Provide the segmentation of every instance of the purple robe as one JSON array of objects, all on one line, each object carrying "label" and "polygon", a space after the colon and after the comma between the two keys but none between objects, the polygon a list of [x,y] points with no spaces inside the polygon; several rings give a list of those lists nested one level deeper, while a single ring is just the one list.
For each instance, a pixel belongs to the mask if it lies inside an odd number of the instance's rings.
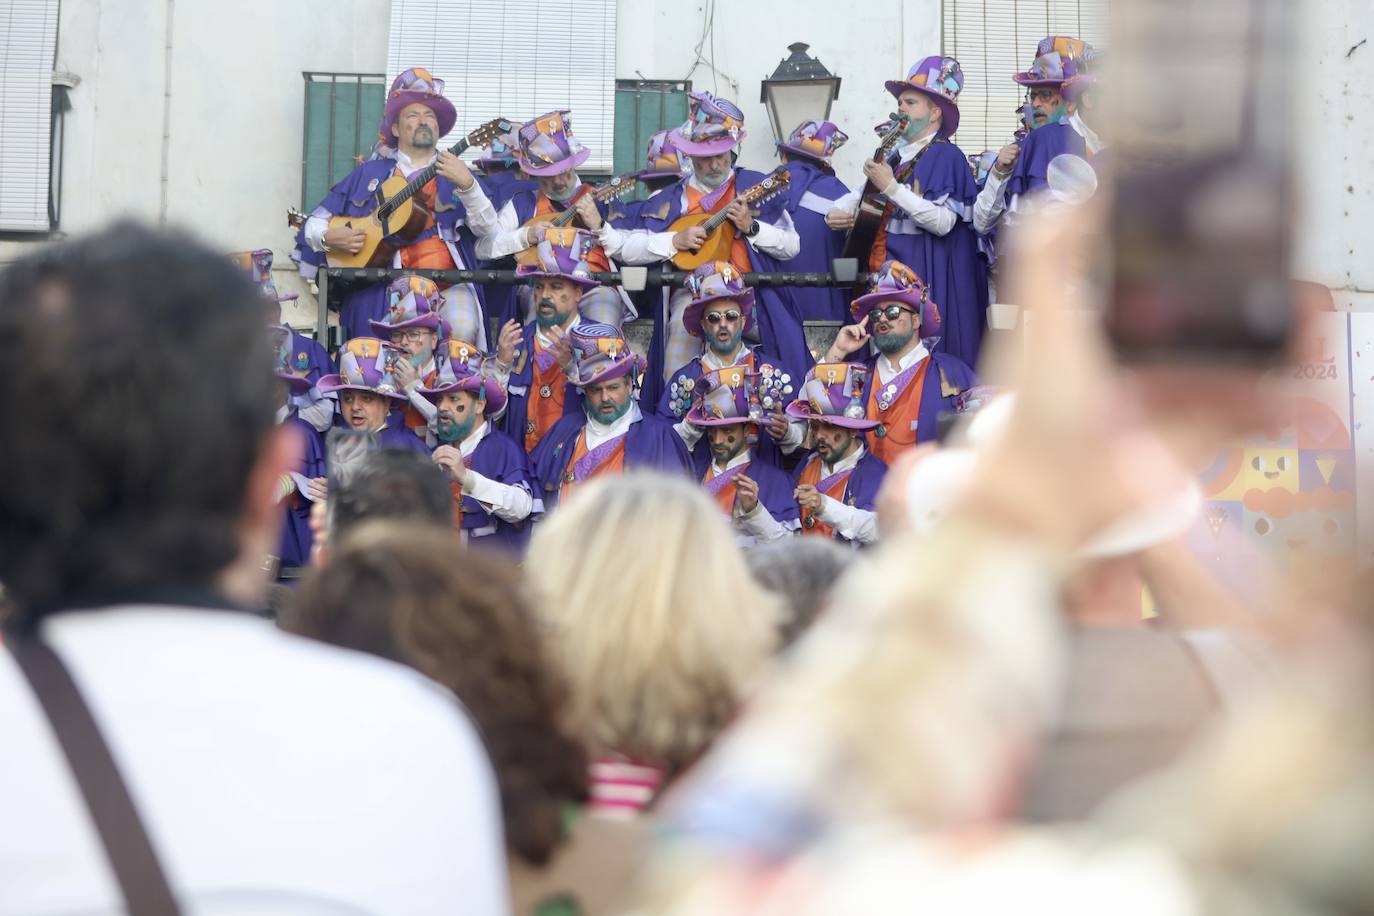
[{"label": "purple robe", "polygon": [[[470,469],[495,482],[524,488],[537,498],[533,477],[523,450],[515,441],[502,432],[489,428],[471,454]],[[488,512],[484,506],[473,497],[464,495],[462,502],[462,528],[469,533],[469,544],[497,547],[513,553],[521,553],[527,544],[532,522],[537,510],[521,522],[513,524],[500,519]],[[495,527],[495,531],[478,532]]]},{"label": "purple robe", "polygon": [[[316,387],[320,376],[336,372],[334,363],[324,346],[314,339],[291,330],[291,351],[288,357],[290,369],[296,373],[304,373],[311,386],[310,390],[298,395],[291,395],[291,405],[296,408],[306,407],[320,400],[323,396]],[[335,418],[337,423],[338,416],[336,411]]]},{"label": "purple robe", "polygon": [[[349,175],[333,187],[312,213],[351,216],[365,215],[374,211],[380,202],[380,187],[395,171],[397,162],[389,157],[364,161]],[[357,285],[345,291],[340,308],[340,326],[345,340],[358,336],[374,336],[368,320],[383,320],[387,313],[387,282]],[[477,264],[474,250],[475,238],[466,225],[458,225],[465,217],[465,209],[457,197],[455,186],[444,177],[435,177],[435,218],[440,236],[454,244],[464,265],[471,267]],[[315,251],[306,243],[303,226],[298,232],[292,258],[299,264],[301,275],[311,278],[326,262],[325,254]],[[482,314],[486,314],[482,287],[476,287]]]},{"label": "purple robe", "polygon": [[[872,511],[876,510],[876,497],[889,467],[869,451],[865,450],[865,454],[859,459],[848,478],[841,502],[863,510]],[[822,459],[814,453],[798,466],[792,477],[793,488],[799,484],[803,474],[813,461],[818,462]],[[834,539],[846,543],[851,542],[835,531]]]},{"label": "purple robe", "polygon": [[[639,469],[654,469],[670,473],[692,473],[691,457],[681,439],[668,423],[654,416],[645,415],[631,424],[625,438],[624,466],[626,470]],[[539,487],[536,494],[543,499],[545,513],[552,512],[557,505],[568,465],[576,448],[577,439],[587,423],[585,411],[579,410],[563,417],[543,438],[530,455],[530,465]]]},{"label": "purple robe", "polygon": [[[800,317],[791,288],[760,287],[756,289],[755,316],[760,341],[765,349],[780,356],[784,368],[794,379],[803,378],[814,361],[806,344]],[[687,179],[683,178],[650,197],[639,210],[639,228],[652,232],[665,232],[682,214],[682,200]],[[650,310],[654,315],[654,332],[650,347],[643,396],[646,403],[657,403],[662,391],[666,340],[666,304]],[[759,217],[761,221],[776,225],[785,209],[786,195],[778,194],[760,204]],[[765,272],[781,270],[780,262],[753,248],[745,238],[753,271]],[[766,174],[735,167],[735,194],[742,193],[761,181]]]},{"label": "purple robe", "polygon": [[415,451],[428,457],[432,453],[424,441],[403,425],[396,426],[386,425],[377,435],[379,448]]},{"label": "purple robe", "polygon": [[[831,272],[833,260],[841,255],[845,233],[834,231],[825,223],[825,215],[849,190],[833,173],[812,162],[802,159],[793,159],[787,167],[792,182],[784,197],[786,209],[791,216],[801,240],[801,250],[794,258],[779,262],[780,269],[795,272]],[[793,287],[791,291],[802,321],[835,321],[847,324],[852,321],[849,315],[849,289],[838,287]]]},{"label": "purple robe", "polygon": [[[670,385],[685,378],[697,383],[706,371],[699,356],[672,374],[669,379],[669,387],[664,388],[656,404],[648,406],[641,396],[641,409],[646,413],[652,413],[674,425],[685,417],[685,410],[680,414],[674,406]],[[777,444],[766,432],[760,430],[758,445],[754,447],[756,458],[760,461],[780,468],[784,466],[784,456]],[[704,474],[711,460],[711,454],[707,435],[703,434],[691,452],[694,466],[700,476]],[[749,347],[754,356],[756,367],[765,364],[780,366],[780,362],[776,358],[764,353],[761,347]],[[794,389],[800,389],[800,383],[794,377],[793,382]]]},{"label": "purple robe", "polygon": [[[976,365],[985,324],[988,295],[986,264],[979,254],[978,239],[971,223],[977,188],[968,159],[956,145],[948,142],[933,142],[924,151],[911,174],[904,176],[907,186],[918,181],[922,198],[934,203],[950,205],[958,217],[950,233],[938,237],[912,225],[906,213],[895,208],[886,231],[887,257],[902,262],[915,271],[926,283],[942,317],[943,331],[936,350],[956,356],[969,365]],[[895,154],[890,163],[900,173]]]},{"label": "purple robe", "polygon": [[1032,193],[1048,188],[1047,177],[1049,162],[1060,154],[1069,154],[1086,158],[1086,142],[1068,123],[1062,121],[1032,130],[1021,143],[1018,158],[1004,186],[1005,200],[1009,203],[1015,196]]},{"label": "purple robe", "polygon": [[483,174],[476,175],[494,209],[498,211],[517,193],[539,187],[535,181],[520,177],[519,170],[511,169],[493,173],[489,175]]},{"label": "purple robe", "polygon": [[[308,564],[313,544],[313,535],[309,522],[313,503],[302,494],[294,493],[284,500],[286,508],[283,523],[282,541],[279,550],[281,568],[304,566]],[[295,471],[308,480],[327,476],[325,453],[322,435],[307,423],[292,414],[283,423],[298,430],[303,440],[303,453]]]},{"label": "purple robe", "polygon": [[[786,472],[777,467],[763,461],[756,454],[751,457],[751,461],[743,473],[759,485],[759,502],[777,522],[786,526],[799,520],[800,516],[800,508],[794,497],[795,488]],[[705,487],[705,476],[709,467],[709,459],[707,466],[700,469],[699,478]]]},{"label": "purple robe", "polygon": [[[535,338],[538,323],[532,322],[522,328],[522,341],[514,357],[514,364],[508,380],[508,397],[507,406],[499,425],[500,429],[517,443],[523,451],[529,415],[530,397],[538,397],[538,391],[532,391],[535,366]],[[580,390],[568,382],[564,389],[563,417],[575,412],[581,414],[582,399]]]},{"label": "purple robe", "polygon": [[[938,434],[938,418],[943,413],[956,411],[959,394],[981,383],[973,370],[956,357],[942,353],[932,353],[928,358],[933,359],[933,365],[927,370],[921,394],[921,401],[917,417],[916,444],[934,441]],[[878,383],[877,357],[873,357],[865,362],[868,369],[867,380],[863,394],[863,403],[867,406],[873,386]],[[948,395],[944,394],[946,384],[958,391]],[[866,434],[870,436],[876,436],[876,429]]]}]

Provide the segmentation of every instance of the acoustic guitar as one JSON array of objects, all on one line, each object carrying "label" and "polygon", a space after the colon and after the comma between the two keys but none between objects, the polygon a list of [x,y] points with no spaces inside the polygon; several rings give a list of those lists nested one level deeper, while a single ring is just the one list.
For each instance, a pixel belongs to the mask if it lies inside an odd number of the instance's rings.
[{"label": "acoustic guitar", "polygon": [[[606,204],[633,191],[637,185],[637,180],[633,173],[626,173],[612,178],[603,184],[595,187],[583,184],[569,200],[566,208],[560,212],[539,214],[526,221],[522,228],[532,225],[550,225],[556,227],[569,226],[577,217],[577,213],[572,205],[585,196],[590,195],[597,204]],[[533,264],[538,261],[535,247],[530,247],[516,253],[515,258],[518,265]]]},{"label": "acoustic guitar", "polygon": [[[858,259],[860,271],[868,269],[870,255],[883,221],[889,199],[866,178],[855,217],[855,221],[846,234],[840,257]],[[881,137],[880,143],[872,158],[875,162],[884,162],[904,133],[908,120],[905,114],[893,113],[890,117],[891,126]]]},{"label": "acoustic guitar", "polygon": [[[362,248],[355,255],[343,250],[330,249],[326,253],[327,263],[333,267],[354,268],[389,266],[396,249],[419,234],[427,223],[430,213],[421,201],[412,198],[437,175],[437,165],[432,163],[408,179],[393,175],[385,180],[377,191],[378,206],[370,213],[358,216],[334,216],[329,218],[329,228],[349,228],[362,230],[366,237]],[[514,124],[506,119],[493,119],[475,129],[448,150],[458,156],[470,147],[486,145],[499,135],[512,132]],[[296,226],[301,216],[288,211],[288,222]]]},{"label": "acoustic guitar", "polygon": [[[682,270],[692,270],[704,263],[711,261],[729,261],[733,243],[738,234],[737,227],[727,218],[728,205],[713,213],[693,213],[680,217],[665,230],[676,233],[690,227],[699,226],[707,231],[707,237],[696,251],[678,251],[671,259],[673,264]],[[734,200],[750,205],[761,202],[790,187],[790,176],[784,165],[762,179],[759,183],[736,195]]]}]

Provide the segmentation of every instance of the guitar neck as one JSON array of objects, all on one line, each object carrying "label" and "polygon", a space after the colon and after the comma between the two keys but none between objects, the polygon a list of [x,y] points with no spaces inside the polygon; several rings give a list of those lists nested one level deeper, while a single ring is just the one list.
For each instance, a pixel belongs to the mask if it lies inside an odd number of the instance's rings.
[{"label": "guitar neck", "polygon": [[[747,205],[751,205],[769,194],[772,189],[765,189],[761,183],[736,196],[735,201],[741,202]],[[728,206],[716,212],[702,224],[702,228],[709,232],[713,232],[717,228],[727,219]]]},{"label": "guitar neck", "polygon": [[[384,215],[392,212],[424,187],[437,173],[437,161],[416,173],[407,183],[405,187],[383,203],[378,212]],[[448,151],[456,155],[461,155],[469,146],[468,138],[463,138]]]}]

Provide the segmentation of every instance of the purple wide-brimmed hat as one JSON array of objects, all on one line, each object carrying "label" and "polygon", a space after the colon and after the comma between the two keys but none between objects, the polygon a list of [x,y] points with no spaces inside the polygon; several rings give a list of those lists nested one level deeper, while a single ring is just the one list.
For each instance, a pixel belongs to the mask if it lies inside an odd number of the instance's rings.
[{"label": "purple wide-brimmed hat", "polygon": [[690,162],[683,157],[673,140],[671,130],[662,130],[653,134],[648,143],[646,154],[645,168],[635,174],[637,179],[672,178],[680,178],[689,175],[692,171]]},{"label": "purple wide-brimmed hat", "polygon": [[384,321],[373,319],[368,321],[371,327],[381,337],[388,338],[392,332],[409,328],[424,328],[433,330],[441,337],[449,336],[440,315],[443,298],[436,284],[430,279],[412,275],[404,275],[392,281],[387,288],[387,317]]},{"label": "purple wide-brimmed hat", "polygon": [[839,129],[833,122],[826,121],[806,120],[791,132],[786,141],[779,141],[776,145],[778,149],[809,158],[829,167],[829,159],[848,139],[848,135]]},{"label": "purple wide-brimmed hat", "polygon": [[230,255],[233,263],[249,275],[265,297],[278,303],[298,299],[297,294],[280,295],[271,276],[273,254],[270,249],[258,249],[250,251],[237,252]]},{"label": "purple wide-brimmed hat", "polygon": [[920,317],[920,337],[927,338],[937,336],[940,332],[942,320],[937,306],[930,298],[927,286],[915,271],[901,262],[888,259],[870,276],[867,293],[853,300],[851,307],[851,315],[856,323],[861,323],[870,310],[884,303],[898,302],[906,305]]},{"label": "purple wide-brimmed hat", "polygon": [[436,404],[441,395],[455,391],[468,391],[482,394],[488,402],[485,411],[487,416],[495,416],[503,410],[507,402],[507,392],[493,373],[486,371],[487,363],[482,354],[468,343],[450,339],[436,351],[437,376],[433,386],[420,388],[421,394]]},{"label": "purple wide-brimmed hat", "polygon": [[964,86],[964,77],[961,66],[955,58],[937,55],[926,58],[912,67],[904,80],[886,81],[885,86],[894,97],[899,98],[902,92],[911,89],[924,93],[934,100],[943,112],[939,135],[948,136],[956,132],[960,117],[957,100]]},{"label": "purple wide-brimmed hat", "polygon": [[457,113],[452,103],[442,96],[444,81],[434,77],[425,68],[413,67],[402,72],[393,81],[385,103],[383,115],[384,132],[383,141],[394,150],[400,141],[390,130],[402,110],[412,104],[424,104],[434,112],[438,125],[439,137],[447,135],[452,129],[457,119]]},{"label": "purple wide-brimmed hat", "polygon": [[695,383],[691,391],[692,405],[684,417],[687,422],[700,426],[718,426],[757,423],[761,417],[761,411],[751,412],[751,396],[755,376],[740,365],[705,372]]},{"label": "purple wide-brimmed hat", "polygon": [[686,282],[686,288],[693,298],[683,313],[683,324],[688,333],[698,337],[704,336],[701,323],[707,306],[713,302],[725,299],[734,300],[740,309],[747,331],[753,323],[754,290],[746,286],[739,271],[730,262],[714,261],[705,263],[696,268]]},{"label": "purple wide-brimmed hat", "polygon": [[518,142],[515,131],[508,133],[498,133],[485,149],[484,154],[476,159],[474,164],[481,168],[503,168],[508,169],[518,167],[519,163],[516,153]]},{"label": "purple wide-brimmed hat", "polygon": [[569,381],[580,388],[630,375],[634,384],[645,366],[642,358],[630,349],[619,329],[610,325],[580,322],[567,336],[574,356]]},{"label": "purple wide-brimmed hat", "polygon": [[744,116],[741,110],[732,102],[717,97],[708,92],[690,92],[688,119],[684,124],[670,132],[673,144],[680,150],[690,156],[713,156],[736,148],[747,135],[743,128]]},{"label": "purple wide-brimmed hat", "polygon": [[355,337],[345,343],[339,352],[338,365],[339,373],[322,376],[317,383],[322,394],[349,389],[369,392],[400,401],[406,401],[406,396],[395,383],[391,373],[391,366],[395,361],[407,358],[405,351],[375,338]]},{"label": "purple wide-brimmed hat", "polygon": [[809,370],[796,399],[786,406],[786,414],[795,419],[820,422],[855,430],[868,430],[880,425],[879,421],[867,419],[863,393],[868,379],[868,367],[857,363],[819,363]]},{"label": "purple wide-brimmed hat", "polygon": [[538,264],[521,264],[517,269],[517,274],[522,277],[531,278],[545,277],[566,279],[586,289],[597,286],[599,282],[590,276],[591,271],[588,261],[589,254],[596,243],[596,237],[589,232],[571,227],[561,227],[547,226],[534,249]]},{"label": "purple wide-brimmed hat", "polygon": [[590,150],[582,146],[573,134],[569,109],[553,111],[525,123],[517,130],[517,157],[524,171],[531,176],[550,176],[562,173],[578,167],[590,156]]},{"label": "purple wide-brimmed hat", "polygon": [[311,384],[308,378],[309,366],[307,362],[303,369],[306,374],[299,374],[291,362],[292,349],[292,328],[283,324],[269,325],[274,355],[274,375],[287,383],[292,394],[302,394],[310,389]]},{"label": "purple wide-brimmed hat", "polygon": [[1059,88],[1078,73],[1082,62],[1093,51],[1088,43],[1079,39],[1063,36],[1050,36],[1041,40],[1037,47],[1036,56],[1029,70],[1014,74],[1012,78],[1015,82],[1028,87],[1044,87]]}]

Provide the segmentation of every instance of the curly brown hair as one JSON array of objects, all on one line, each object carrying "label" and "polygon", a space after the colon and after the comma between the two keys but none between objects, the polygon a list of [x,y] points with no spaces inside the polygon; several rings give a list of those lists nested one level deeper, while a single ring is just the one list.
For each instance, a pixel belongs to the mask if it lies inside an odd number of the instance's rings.
[{"label": "curly brown hair", "polygon": [[290,612],[283,614],[281,626],[293,632],[402,661],[453,691],[475,719],[498,776],[508,847],[532,865],[545,865],[565,837],[563,814],[566,806],[586,798],[588,763],[583,747],[568,735],[565,719],[569,693],[546,658],[518,567],[498,553],[461,548],[450,530],[390,522],[373,522],[360,527],[347,538],[325,568],[314,570],[303,580]]}]

